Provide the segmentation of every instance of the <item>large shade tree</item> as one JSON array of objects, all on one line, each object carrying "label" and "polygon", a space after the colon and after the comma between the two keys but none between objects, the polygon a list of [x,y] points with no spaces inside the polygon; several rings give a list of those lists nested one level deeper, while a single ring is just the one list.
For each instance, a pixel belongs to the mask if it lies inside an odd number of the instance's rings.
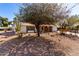
[{"label": "large shade tree", "polygon": [[59,4],[55,3],[51,4],[52,3],[48,4],[50,3],[36,3],[34,4],[23,4],[20,9],[19,16],[20,16],[19,19],[20,21],[27,22],[34,24],[37,30],[38,36],[40,36],[40,25],[45,24],[53,24],[58,21],[60,20],[64,20],[62,19],[67,18],[70,12],[70,10],[68,10],[67,5],[63,4]]}]

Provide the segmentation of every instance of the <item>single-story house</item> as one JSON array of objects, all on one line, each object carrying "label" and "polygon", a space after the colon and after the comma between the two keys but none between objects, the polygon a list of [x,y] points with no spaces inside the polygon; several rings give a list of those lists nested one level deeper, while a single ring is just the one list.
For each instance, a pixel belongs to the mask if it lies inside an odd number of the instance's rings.
[{"label": "single-story house", "polygon": [[[37,32],[37,31],[34,24],[26,23],[21,23],[21,32],[25,32],[23,33],[30,32]],[[40,32],[50,32],[57,31],[57,27],[53,25],[43,24],[41,25],[40,26]]]}]

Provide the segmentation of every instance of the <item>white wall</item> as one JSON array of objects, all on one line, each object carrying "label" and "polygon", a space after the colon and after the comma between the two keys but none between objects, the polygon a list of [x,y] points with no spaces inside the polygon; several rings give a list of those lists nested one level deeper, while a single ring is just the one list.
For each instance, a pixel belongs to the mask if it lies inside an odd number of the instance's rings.
[{"label": "white wall", "polygon": [[55,26],[53,26],[52,29],[52,31],[57,31],[57,27]]},{"label": "white wall", "polygon": [[26,33],[27,29],[26,26],[22,25],[24,26],[21,26],[21,32]]}]

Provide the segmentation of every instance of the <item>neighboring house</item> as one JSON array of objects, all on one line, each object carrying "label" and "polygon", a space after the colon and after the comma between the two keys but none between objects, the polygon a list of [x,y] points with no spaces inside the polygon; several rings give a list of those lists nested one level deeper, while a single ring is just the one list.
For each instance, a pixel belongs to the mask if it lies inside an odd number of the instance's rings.
[{"label": "neighboring house", "polygon": [[12,31],[16,32],[16,24],[15,24],[12,22],[10,26],[11,26],[12,30]]},{"label": "neighboring house", "polygon": [[[26,23],[21,23],[21,32],[25,32],[23,33],[30,32],[37,32],[37,31],[34,24]],[[50,32],[57,31],[57,27],[53,25],[43,24],[44,25],[40,25],[40,32]]]}]

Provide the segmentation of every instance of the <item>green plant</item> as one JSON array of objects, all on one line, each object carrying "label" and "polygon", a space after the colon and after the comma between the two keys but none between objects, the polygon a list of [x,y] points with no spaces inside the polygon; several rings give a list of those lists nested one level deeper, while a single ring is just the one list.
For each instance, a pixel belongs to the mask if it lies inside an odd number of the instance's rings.
[{"label": "green plant", "polygon": [[16,32],[19,32],[21,28],[21,24],[18,22],[14,23],[16,24]]}]

